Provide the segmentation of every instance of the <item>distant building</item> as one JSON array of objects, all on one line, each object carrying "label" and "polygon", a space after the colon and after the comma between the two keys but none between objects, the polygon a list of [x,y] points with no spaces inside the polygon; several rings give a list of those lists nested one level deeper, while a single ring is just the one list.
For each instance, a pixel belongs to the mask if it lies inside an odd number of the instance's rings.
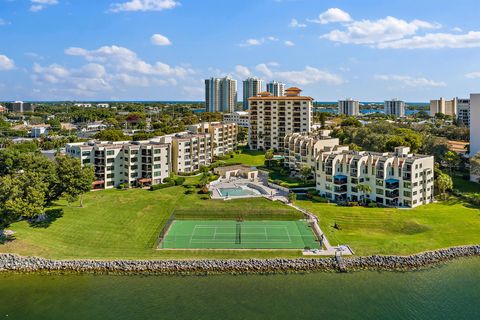
[{"label": "distant building", "polygon": [[299,132],[310,132],[313,118],[312,111],[312,106],[313,98],[299,95],[302,90],[295,87],[285,90],[285,96],[273,96],[268,92],[262,92],[256,97],[249,98],[250,123],[248,137],[248,142],[250,149],[257,150],[265,150],[272,149],[278,151],[284,151],[284,138],[288,133]]},{"label": "distant building", "polygon": [[44,126],[41,126],[37,127],[32,127],[30,135],[33,138],[38,138],[42,135],[44,135],[48,134],[48,128]]},{"label": "distant building", "polygon": [[263,91],[264,81],[260,79],[256,78],[249,78],[243,81],[243,110],[247,110],[248,108],[248,98],[257,96],[258,94],[259,93]]},{"label": "distant building", "polygon": [[6,103],[6,107],[8,111],[13,112],[19,113],[30,112],[34,111],[34,105],[28,102],[18,101],[14,101],[16,102]]},{"label": "distant building", "polygon": [[7,111],[7,108],[3,107],[5,106],[0,105],[0,113],[3,113]]},{"label": "distant building", "polygon": [[203,123],[192,125],[187,128],[190,132],[195,133],[206,133],[210,134],[211,140],[211,148],[213,156],[217,157],[222,156],[237,149],[237,139],[238,129],[236,123],[229,123],[212,122],[208,123]]},{"label": "distant building", "polygon": [[439,113],[450,116],[455,117],[457,113],[457,99],[455,98],[451,100],[445,100],[443,97],[438,100],[430,100],[430,116],[434,117],[437,113]]},{"label": "distant building", "polygon": [[270,93],[271,95],[276,97],[280,97],[285,95],[285,85],[286,84],[275,81],[270,81],[272,82],[267,83],[266,87],[266,91]]},{"label": "distant building", "polygon": [[351,99],[347,99],[345,100],[340,100],[338,103],[338,112],[339,114],[343,114],[349,116],[356,116],[360,114],[359,105],[360,105],[359,101]]},{"label": "distant building", "polygon": [[234,112],[237,102],[237,81],[227,77],[223,78],[213,78],[205,80],[205,106],[207,112]]},{"label": "distant building", "polygon": [[[475,155],[480,152],[480,94],[470,94],[470,120],[471,118],[470,125],[470,155],[471,157]],[[471,181],[479,182],[480,177],[472,174],[470,175]]]},{"label": "distant building", "polygon": [[100,103],[96,105],[98,109],[99,108],[108,108],[111,106],[107,103]]},{"label": "distant building", "polygon": [[75,103],[74,106],[78,107],[91,108],[92,106],[92,104],[90,103]]},{"label": "distant building", "polygon": [[249,124],[249,113],[246,111],[236,111],[236,112],[225,114],[223,116],[223,122],[230,123],[235,123],[239,126],[241,127],[248,128]]},{"label": "distant building", "polygon": [[388,100],[384,102],[384,110],[385,114],[389,115],[393,115],[399,117],[404,117],[405,115],[405,102],[400,100],[394,99],[390,100]]},{"label": "distant building", "polygon": [[200,166],[209,166],[212,162],[213,159],[211,146],[212,144],[212,139],[210,133],[203,133],[199,134],[189,134],[177,135],[172,138],[172,170],[176,173],[189,173],[200,169]]},{"label": "distant building", "polygon": [[457,120],[462,123],[469,128],[470,124],[470,99],[458,99],[457,97]]}]

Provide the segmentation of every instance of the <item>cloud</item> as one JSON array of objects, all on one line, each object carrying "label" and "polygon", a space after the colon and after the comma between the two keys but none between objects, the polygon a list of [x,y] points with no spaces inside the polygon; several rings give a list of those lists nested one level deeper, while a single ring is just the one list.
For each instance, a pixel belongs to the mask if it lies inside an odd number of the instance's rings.
[{"label": "cloud", "polygon": [[476,72],[472,72],[465,75],[466,78],[472,79],[476,79],[480,78],[480,71]]},{"label": "cloud", "polygon": [[251,76],[252,75],[248,67],[242,66],[243,65],[239,65],[235,66],[235,74],[240,78],[247,78]]},{"label": "cloud", "polygon": [[419,20],[415,20],[408,22],[404,20],[389,16],[385,18],[373,21],[369,20],[354,21],[345,25],[344,30],[336,29],[320,37],[334,42],[338,42],[348,44],[366,44],[375,46],[390,41],[399,40],[412,35],[416,34],[416,32],[422,29],[432,29],[439,28],[439,25]]},{"label": "cloud", "polygon": [[463,30],[459,27],[455,27],[451,29],[453,30],[451,31],[458,32],[463,32]]},{"label": "cloud", "polygon": [[15,64],[14,61],[5,55],[1,55],[0,53],[0,71],[5,70],[12,70],[15,68]]},{"label": "cloud", "polygon": [[296,85],[307,85],[320,82],[328,84],[337,85],[344,83],[344,80],[338,75],[309,66],[306,66],[303,70],[283,71],[279,71],[273,70],[266,64],[260,64],[256,66],[256,71],[263,74],[265,77],[295,84]]},{"label": "cloud", "polygon": [[167,46],[172,44],[171,42],[167,37],[160,34],[155,34],[151,36],[151,41],[154,45],[163,46]]},{"label": "cloud", "polygon": [[10,22],[1,18],[0,19],[0,26],[1,26],[12,24]]},{"label": "cloud", "polygon": [[307,26],[307,25],[303,23],[299,23],[297,19],[293,18],[292,17],[290,24],[289,22],[289,27],[294,28],[306,28]]},{"label": "cloud", "polygon": [[287,46],[295,46],[295,43],[289,40],[285,40],[287,41],[284,41],[284,45]]},{"label": "cloud", "polygon": [[109,12],[118,13],[118,12],[135,11],[145,12],[152,11],[160,11],[174,8],[180,5],[180,2],[173,0],[132,0],[127,2],[119,3],[115,3],[111,5]]},{"label": "cloud", "polygon": [[351,17],[350,17],[349,13],[346,12],[338,8],[329,8],[328,10],[320,14],[317,19],[308,19],[307,21],[315,23],[324,24],[334,23],[339,22],[347,22],[351,21]]},{"label": "cloud", "polygon": [[269,37],[257,38],[251,38],[241,42],[241,43],[238,44],[238,46],[243,47],[255,46],[259,46],[269,42],[277,42],[280,40],[276,37],[272,36],[267,36]]},{"label": "cloud", "polygon": [[447,83],[438,81],[427,79],[423,77],[416,77],[401,75],[375,75],[374,78],[378,80],[385,81],[394,81],[399,82],[409,87],[445,87]]},{"label": "cloud", "polygon": [[381,43],[376,46],[382,49],[427,49],[434,48],[432,49],[447,48],[473,48],[480,47],[480,31],[471,31],[464,34],[434,33],[429,33],[423,36],[415,36],[410,38]]},{"label": "cloud", "polygon": [[30,0],[31,4],[30,9],[30,11],[35,12],[41,11],[42,10],[49,6],[56,5],[59,3],[58,0]]}]

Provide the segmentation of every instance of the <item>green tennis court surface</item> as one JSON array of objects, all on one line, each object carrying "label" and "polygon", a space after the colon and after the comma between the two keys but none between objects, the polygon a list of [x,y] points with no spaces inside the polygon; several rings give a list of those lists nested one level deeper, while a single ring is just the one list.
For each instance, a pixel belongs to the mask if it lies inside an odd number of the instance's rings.
[{"label": "green tennis court surface", "polygon": [[163,240],[160,244],[160,248],[171,249],[302,249],[306,247],[313,248],[319,248],[319,244],[307,222],[303,221],[249,221],[239,222],[231,220],[218,220],[208,221],[186,220],[175,220],[172,224]]}]

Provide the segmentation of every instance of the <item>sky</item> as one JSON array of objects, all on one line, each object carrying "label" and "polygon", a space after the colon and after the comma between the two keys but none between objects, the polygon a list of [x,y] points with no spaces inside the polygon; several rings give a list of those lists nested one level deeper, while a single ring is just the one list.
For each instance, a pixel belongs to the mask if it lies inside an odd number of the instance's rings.
[{"label": "sky", "polygon": [[297,86],[318,101],[334,101],[348,97],[364,101],[381,101],[392,98],[418,102],[439,98],[468,97],[469,93],[480,91],[480,0],[361,0],[106,0],[0,0],[0,101],[13,100],[94,100],[204,100],[204,78],[230,76],[238,80],[239,100],[241,100],[241,80],[251,76],[284,82],[289,86]]}]

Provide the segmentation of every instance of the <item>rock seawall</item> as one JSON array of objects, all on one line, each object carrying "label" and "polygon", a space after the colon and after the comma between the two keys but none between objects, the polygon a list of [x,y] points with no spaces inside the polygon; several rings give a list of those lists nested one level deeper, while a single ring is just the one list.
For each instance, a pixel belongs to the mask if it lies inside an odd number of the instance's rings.
[{"label": "rock seawall", "polygon": [[[336,271],[339,267],[335,258],[301,259],[261,259],[223,260],[114,260],[110,261],[92,260],[53,260],[34,257],[24,257],[13,254],[0,254],[0,272],[78,272],[83,273],[162,274],[216,273],[269,273],[323,271]],[[349,257],[343,259],[346,270],[350,271],[363,269],[380,270],[407,270],[418,269],[457,258],[463,257],[480,256],[480,244],[471,246],[455,247],[405,256],[383,256]]]}]

